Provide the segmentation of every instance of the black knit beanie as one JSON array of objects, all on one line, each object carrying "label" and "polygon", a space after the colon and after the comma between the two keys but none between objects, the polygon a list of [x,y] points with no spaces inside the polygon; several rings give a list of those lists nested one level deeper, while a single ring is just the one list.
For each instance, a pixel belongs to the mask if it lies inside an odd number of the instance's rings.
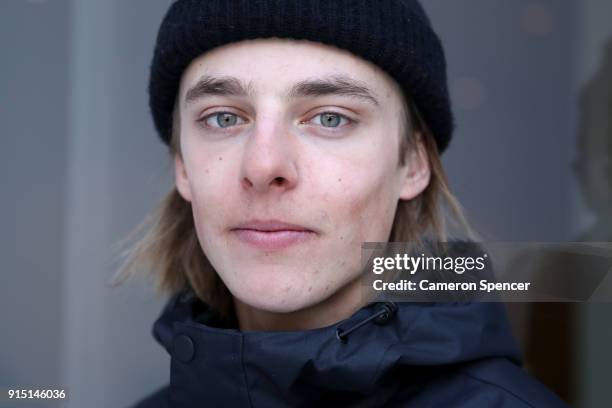
[{"label": "black knit beanie", "polygon": [[453,131],[453,118],[448,94],[444,53],[439,39],[433,30],[426,14],[417,0],[177,0],[170,7],[159,29],[151,66],[149,86],[149,103],[156,128],[164,143],[168,144],[171,137],[172,113],[182,74],[193,59],[217,46],[249,39],[273,37],[315,41],[345,49],[379,66],[398,82],[407,97],[413,100],[436,139],[440,154],[447,147]]}]

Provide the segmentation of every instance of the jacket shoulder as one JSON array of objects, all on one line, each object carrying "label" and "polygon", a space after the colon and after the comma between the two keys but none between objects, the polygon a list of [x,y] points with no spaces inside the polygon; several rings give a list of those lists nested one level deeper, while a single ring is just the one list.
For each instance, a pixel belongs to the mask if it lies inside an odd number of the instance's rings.
[{"label": "jacket shoulder", "polygon": [[392,401],[391,406],[395,407],[414,406],[424,406],[431,407],[438,406],[458,408],[463,407],[531,408],[566,408],[567,404],[543,385],[529,375],[519,366],[513,362],[503,357],[495,357],[470,362],[455,366],[432,368],[429,375],[424,376],[416,386],[404,388]]},{"label": "jacket shoulder", "polygon": [[479,383],[485,388],[496,389],[498,394],[503,394],[508,401],[513,401],[512,406],[537,407],[556,407],[560,408],[567,407],[566,403],[554,393],[541,383],[526,372],[519,366],[504,358],[492,358],[473,363],[461,370],[461,374]]},{"label": "jacket shoulder", "polygon": [[165,408],[169,407],[169,402],[170,386],[168,385],[157,390],[131,406],[131,408]]}]

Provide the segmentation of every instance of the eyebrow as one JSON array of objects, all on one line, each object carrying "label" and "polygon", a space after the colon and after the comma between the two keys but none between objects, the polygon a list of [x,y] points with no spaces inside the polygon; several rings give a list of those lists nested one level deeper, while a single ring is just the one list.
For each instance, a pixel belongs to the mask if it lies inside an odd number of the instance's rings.
[{"label": "eyebrow", "polygon": [[216,95],[245,96],[250,96],[253,92],[253,88],[251,84],[246,84],[239,80],[238,78],[227,76],[220,77],[205,75],[191,88],[187,92],[185,96],[185,102],[190,103],[199,98],[212,95]]},{"label": "eyebrow", "polygon": [[[295,83],[287,93],[286,96],[291,98],[306,97],[316,97],[330,95],[342,95],[362,99],[379,107],[379,102],[372,91],[367,86],[361,82],[344,75],[332,75],[327,77],[309,79]],[[186,92],[185,99],[185,103],[190,103],[199,98],[215,95],[220,96],[249,96],[253,95],[253,87],[252,83],[245,83],[237,78],[229,76],[215,76],[205,75],[191,88]]]},{"label": "eyebrow", "polygon": [[328,77],[311,79],[299,82],[291,88],[287,95],[291,97],[321,96],[330,95],[343,95],[362,99],[370,102],[377,106],[380,104],[374,95],[366,85],[347,76],[343,75],[333,75]]}]

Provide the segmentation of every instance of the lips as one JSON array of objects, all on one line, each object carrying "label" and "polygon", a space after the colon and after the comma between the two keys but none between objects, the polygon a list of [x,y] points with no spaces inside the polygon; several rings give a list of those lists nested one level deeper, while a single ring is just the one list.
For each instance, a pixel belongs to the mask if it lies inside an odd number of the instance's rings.
[{"label": "lips", "polygon": [[231,229],[232,233],[235,234],[240,241],[252,247],[263,250],[278,250],[287,248],[291,246],[306,242],[314,237],[317,234],[312,230],[303,226],[276,220],[262,221],[256,220],[243,223]]},{"label": "lips", "polygon": [[275,220],[268,221],[251,221],[243,223],[233,229],[247,229],[267,232],[282,231],[312,231],[305,227],[298,225]]}]

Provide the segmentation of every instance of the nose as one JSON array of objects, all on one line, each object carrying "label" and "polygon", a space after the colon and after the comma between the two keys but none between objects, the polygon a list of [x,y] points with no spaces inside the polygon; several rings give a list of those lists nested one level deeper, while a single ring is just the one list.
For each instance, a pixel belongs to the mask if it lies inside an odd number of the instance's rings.
[{"label": "nose", "polygon": [[256,124],[246,142],[243,153],[241,171],[241,177],[243,188],[262,193],[274,190],[279,191],[284,191],[292,189],[297,185],[298,179],[295,145],[289,127],[280,120],[277,115],[268,115],[257,120]]}]

